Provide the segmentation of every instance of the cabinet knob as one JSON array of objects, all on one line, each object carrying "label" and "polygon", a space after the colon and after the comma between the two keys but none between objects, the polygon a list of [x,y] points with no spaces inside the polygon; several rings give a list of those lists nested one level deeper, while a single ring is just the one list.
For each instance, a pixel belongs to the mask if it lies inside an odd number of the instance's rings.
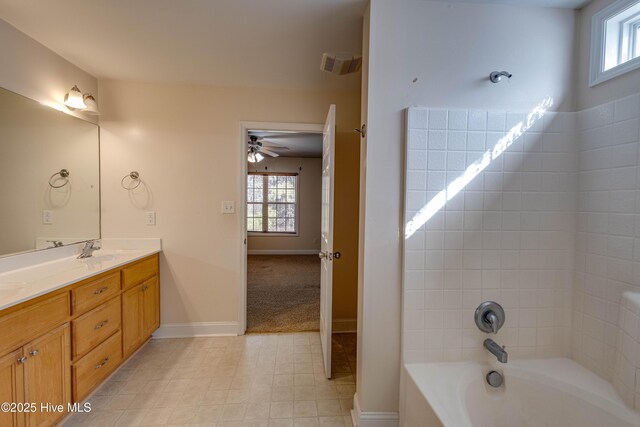
[{"label": "cabinet knob", "polygon": [[108,319],[107,319],[98,323],[94,328],[96,330],[97,330],[103,327],[107,324],[108,324]]},{"label": "cabinet knob", "polygon": [[27,357],[25,356],[23,356],[19,358],[18,357],[17,361],[19,364],[23,364],[26,363],[27,359]]},{"label": "cabinet knob", "polygon": [[108,363],[109,359],[109,357],[108,357],[104,359],[103,358],[102,362],[95,366],[95,369],[99,369],[101,368]]},{"label": "cabinet knob", "polygon": [[37,356],[39,354],[39,350],[37,349],[35,349],[31,351],[30,350],[29,355],[33,356]]},{"label": "cabinet knob", "polygon": [[109,289],[108,287],[102,287],[94,291],[94,295],[98,295],[103,293]]},{"label": "cabinet knob", "polygon": [[146,285],[141,289],[144,291],[146,291],[149,287],[150,286]]}]

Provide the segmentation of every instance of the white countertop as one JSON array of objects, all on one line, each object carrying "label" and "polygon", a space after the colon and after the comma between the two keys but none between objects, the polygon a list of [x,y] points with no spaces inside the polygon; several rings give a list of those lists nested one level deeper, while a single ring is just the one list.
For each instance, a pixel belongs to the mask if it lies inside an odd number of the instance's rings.
[{"label": "white countertop", "polygon": [[0,259],[0,310],[13,306],[39,296],[148,256],[162,251],[160,239],[102,239],[102,249],[95,251],[92,257],[83,259],[76,259],[83,245],[82,244],[19,255]]}]

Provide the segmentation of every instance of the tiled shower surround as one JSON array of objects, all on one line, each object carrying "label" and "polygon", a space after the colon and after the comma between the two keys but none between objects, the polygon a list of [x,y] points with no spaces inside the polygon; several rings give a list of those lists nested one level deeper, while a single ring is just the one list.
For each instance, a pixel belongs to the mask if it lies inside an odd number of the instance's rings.
[{"label": "tiled shower surround", "polygon": [[[511,358],[570,357],[607,379],[614,382],[614,361],[622,362],[624,333],[619,325],[623,291],[640,291],[640,187],[638,142],[640,138],[640,97],[636,95],[577,113],[556,113],[545,111],[549,103],[529,112],[477,111],[410,108],[407,115],[407,152],[406,163],[403,350],[405,363],[437,361],[486,360],[492,356],[481,346],[486,334],[479,332],[473,320],[474,309],[484,300],[496,300],[506,310],[506,324],[494,339],[506,348]],[[640,348],[635,348],[635,362],[624,365],[628,374],[640,365]],[[636,390],[635,374],[624,386]],[[640,335],[640,324],[631,331]]]}]

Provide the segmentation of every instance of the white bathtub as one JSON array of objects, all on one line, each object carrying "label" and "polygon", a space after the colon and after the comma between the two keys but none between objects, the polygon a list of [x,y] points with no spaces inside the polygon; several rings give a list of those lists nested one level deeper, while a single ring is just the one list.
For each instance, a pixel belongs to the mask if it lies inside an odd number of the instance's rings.
[{"label": "white bathtub", "polygon": [[612,385],[570,359],[540,359],[516,361],[492,367],[504,373],[505,383],[500,389],[490,388],[485,381],[485,374],[493,368],[486,364],[473,362],[458,363],[409,364],[405,366],[405,395],[402,418],[402,427],[539,427],[640,427],[640,415],[626,407],[615,391]]}]

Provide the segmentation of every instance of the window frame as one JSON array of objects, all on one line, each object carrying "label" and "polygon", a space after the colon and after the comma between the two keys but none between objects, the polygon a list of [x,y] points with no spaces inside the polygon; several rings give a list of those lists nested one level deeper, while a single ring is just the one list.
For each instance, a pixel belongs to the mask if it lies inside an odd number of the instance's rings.
[{"label": "window frame", "polygon": [[[247,224],[248,216],[248,205],[255,202],[246,201],[247,209],[246,208],[247,215],[245,215],[245,226],[247,230],[247,234],[252,237],[299,237],[300,221],[300,174],[292,172],[248,172],[247,177],[252,175],[269,176],[294,176],[296,179],[295,200],[295,210],[294,225],[295,231],[291,232],[273,231],[274,232],[264,231],[250,231]],[[244,191],[247,192],[249,180],[247,178]],[[263,198],[262,205],[267,205],[270,203]],[[265,220],[263,211],[263,225]],[[266,220],[268,223],[268,216]],[[263,187],[266,189],[269,187]]]},{"label": "window frame", "polygon": [[[591,37],[590,65],[589,76],[589,87],[592,87],[633,70],[640,68],[640,56],[628,60],[606,70],[604,68],[607,61],[606,43],[607,29],[607,22],[631,8],[640,5],[640,0],[618,0],[592,16]],[[627,17],[619,19],[619,28],[614,31],[613,37],[617,39],[617,49],[616,56],[618,61],[622,60],[621,56],[629,55],[635,43],[639,43],[638,34],[633,35],[627,46],[627,52],[622,53],[623,41],[624,34],[640,26],[640,11]]]}]

